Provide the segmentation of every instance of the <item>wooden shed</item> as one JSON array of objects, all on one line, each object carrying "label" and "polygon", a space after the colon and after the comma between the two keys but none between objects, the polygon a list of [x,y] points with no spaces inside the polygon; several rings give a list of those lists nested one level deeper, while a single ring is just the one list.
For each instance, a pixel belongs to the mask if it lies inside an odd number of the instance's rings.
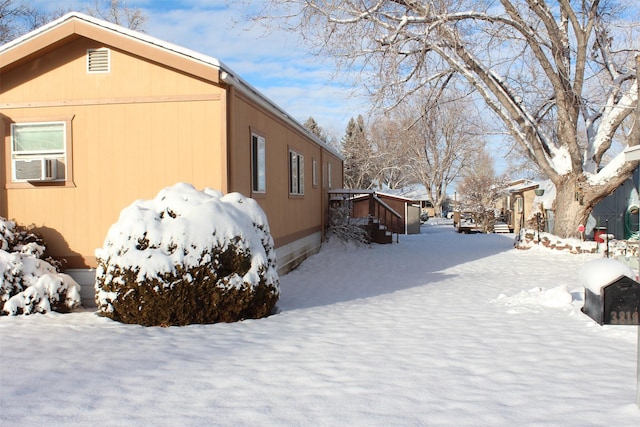
[{"label": "wooden shed", "polygon": [[152,199],[162,188],[184,181],[198,188],[210,187],[225,192],[238,192],[256,199],[268,216],[277,251],[280,273],[288,271],[320,247],[328,213],[328,189],[342,187],[343,162],[341,156],[217,59],[99,19],[73,12],[0,47],[0,134],[4,143],[0,152],[0,215],[26,225],[33,225],[48,243],[48,255],[67,260],[70,273],[82,284],[93,283],[94,250],[102,245],[108,229],[118,218],[120,211],[136,199]]},{"label": "wooden shed", "polygon": [[402,234],[420,234],[420,223],[421,206],[420,201],[414,200],[410,198],[381,191],[377,192],[378,197],[382,200],[401,216],[402,230],[397,230]]},{"label": "wooden shed", "polygon": [[420,234],[420,218],[421,208],[419,203],[404,197],[388,194],[375,190],[365,190],[353,189],[351,190],[332,190],[330,194],[346,196],[350,207],[351,215],[355,218],[373,218],[383,224],[388,231],[394,234]]}]

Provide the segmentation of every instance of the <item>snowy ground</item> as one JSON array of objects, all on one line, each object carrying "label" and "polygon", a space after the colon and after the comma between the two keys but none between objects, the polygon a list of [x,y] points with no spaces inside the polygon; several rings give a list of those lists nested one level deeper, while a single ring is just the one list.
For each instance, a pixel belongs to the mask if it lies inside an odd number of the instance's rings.
[{"label": "snowy ground", "polygon": [[279,314],[264,319],[225,324],[162,328],[148,328],[116,323],[87,310],[66,315],[54,314],[0,318],[0,425],[40,426],[44,425],[263,426],[639,426],[640,410],[636,405],[636,326],[600,326],[580,312],[583,291],[578,282],[578,269],[595,255],[575,255],[537,248],[525,252],[512,249],[513,235],[459,235],[451,225],[426,225],[421,235],[401,236],[400,243],[353,250],[331,242],[297,270],[283,277]]}]

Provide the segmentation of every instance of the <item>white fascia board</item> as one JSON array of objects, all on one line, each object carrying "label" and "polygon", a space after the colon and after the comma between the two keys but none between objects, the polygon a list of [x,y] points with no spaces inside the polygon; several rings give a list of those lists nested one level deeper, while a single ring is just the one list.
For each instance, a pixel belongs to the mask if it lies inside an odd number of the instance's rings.
[{"label": "white fascia board", "polygon": [[640,160],[640,145],[636,145],[636,146],[629,147],[624,150],[625,161],[633,161]]}]

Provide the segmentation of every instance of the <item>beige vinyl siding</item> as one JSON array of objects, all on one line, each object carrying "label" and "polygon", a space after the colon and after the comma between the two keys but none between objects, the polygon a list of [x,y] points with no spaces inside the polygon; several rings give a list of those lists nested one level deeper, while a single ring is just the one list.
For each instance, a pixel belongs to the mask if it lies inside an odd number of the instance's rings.
[{"label": "beige vinyl siding", "polygon": [[271,231],[277,246],[284,244],[315,230],[320,232],[323,224],[322,199],[326,196],[321,188],[312,186],[312,168],[307,164],[304,169],[305,192],[303,196],[290,197],[289,188],[289,153],[291,149],[308,159],[321,157],[321,147],[313,142],[304,134],[288,125],[279,118],[263,108],[258,107],[241,94],[236,93],[231,102],[233,119],[231,132],[233,136],[230,146],[230,168],[232,172],[230,190],[250,195],[251,187],[250,174],[246,173],[251,166],[251,133],[253,129],[266,139],[266,175],[267,189],[265,197],[255,197],[268,216]]},{"label": "beige vinyl siding", "polygon": [[[216,93],[211,83],[205,80],[191,77],[179,72],[167,72],[169,69],[159,64],[143,60],[111,47],[111,73],[86,73],[86,50],[105,47],[91,40],[81,38],[66,45],[61,49],[46,54],[36,59],[30,64],[19,68],[18,78],[12,81],[7,81],[3,72],[2,96],[1,107],[10,101],[33,104],[64,101],[69,103],[78,102],[116,102],[121,99],[128,103],[133,97],[139,102],[143,102],[145,98],[160,97],[182,97]],[[28,80],[29,85],[15,85]],[[6,74],[17,75],[12,70]]]},{"label": "beige vinyl siding", "polygon": [[[226,192],[226,110],[224,90],[212,84],[117,51],[111,51],[111,73],[86,73],[86,49],[97,46],[89,40],[79,39],[37,61],[3,74],[1,96],[5,150],[10,142],[9,123],[20,119],[72,116],[74,189],[26,184],[13,188],[6,181],[7,172],[0,179],[0,214],[17,219],[20,223],[37,225],[50,245],[50,253],[69,258],[81,266],[93,266],[95,248],[101,246],[109,226],[116,221],[121,210],[136,199],[154,197],[160,189],[178,182],[190,182],[198,188],[211,187]],[[33,72],[41,65],[40,74]]]}]

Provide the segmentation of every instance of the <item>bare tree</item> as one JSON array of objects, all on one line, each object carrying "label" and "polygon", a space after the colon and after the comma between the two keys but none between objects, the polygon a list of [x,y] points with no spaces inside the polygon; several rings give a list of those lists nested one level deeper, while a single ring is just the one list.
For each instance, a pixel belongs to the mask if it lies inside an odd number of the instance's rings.
[{"label": "bare tree", "polygon": [[22,24],[18,22],[23,14],[24,4],[18,4],[14,1],[10,0],[0,0],[0,44],[3,44],[13,39],[20,31],[15,28]]},{"label": "bare tree", "polygon": [[500,177],[496,176],[492,158],[484,149],[480,148],[476,155],[476,157],[464,174],[457,189],[458,194],[461,196],[461,203],[463,210],[471,212],[474,216],[477,224],[481,225],[483,232],[492,232],[495,224],[495,214],[494,210],[497,202],[503,195],[509,181],[504,176]]},{"label": "bare tree", "polygon": [[392,115],[384,115],[374,119],[369,127],[368,134],[371,141],[372,152],[370,162],[370,173],[375,183],[376,187],[392,189],[401,188],[407,184],[412,183],[408,175],[408,149],[406,132],[402,122]]},{"label": "bare tree", "polygon": [[638,66],[634,57],[640,50],[636,0],[470,0],[465,2],[430,0],[271,0],[261,16],[287,15],[281,26],[303,33],[305,39],[337,58],[339,65],[350,68],[359,67],[377,101],[387,106],[399,103],[410,95],[453,71],[467,80],[520,148],[557,187],[555,233],[565,237],[574,233],[578,224],[585,222],[593,206],[613,191],[632,174],[639,162],[625,162],[622,152],[610,154],[616,140],[624,147],[640,143],[640,110],[638,106]]},{"label": "bare tree", "polygon": [[[482,126],[476,123],[474,110],[469,108],[464,98],[448,98],[436,97],[434,103],[429,102],[432,97],[418,97],[415,102],[411,102],[396,109],[411,119],[406,128],[408,148],[411,155],[408,164],[408,172],[414,180],[424,185],[430,201],[436,210],[436,214],[440,214],[447,197],[447,189],[461,174],[482,148],[484,142],[481,138]],[[408,110],[414,114],[407,114]]]},{"label": "bare tree", "polygon": [[128,28],[133,30],[142,31],[148,18],[141,9],[128,7],[126,0],[95,0],[94,4],[86,9],[87,14]]},{"label": "bare tree", "polygon": [[[18,37],[70,12],[70,8],[40,9],[24,1],[10,0],[0,0],[0,45],[8,42]],[[87,8],[85,13],[138,31],[143,30],[147,17],[140,8],[130,9],[124,0],[96,0],[93,6]]]},{"label": "bare tree", "polygon": [[58,17],[66,13],[66,10],[60,8],[50,12],[40,10],[25,2],[13,0],[0,0],[0,45],[10,41],[19,36],[37,28]]}]

